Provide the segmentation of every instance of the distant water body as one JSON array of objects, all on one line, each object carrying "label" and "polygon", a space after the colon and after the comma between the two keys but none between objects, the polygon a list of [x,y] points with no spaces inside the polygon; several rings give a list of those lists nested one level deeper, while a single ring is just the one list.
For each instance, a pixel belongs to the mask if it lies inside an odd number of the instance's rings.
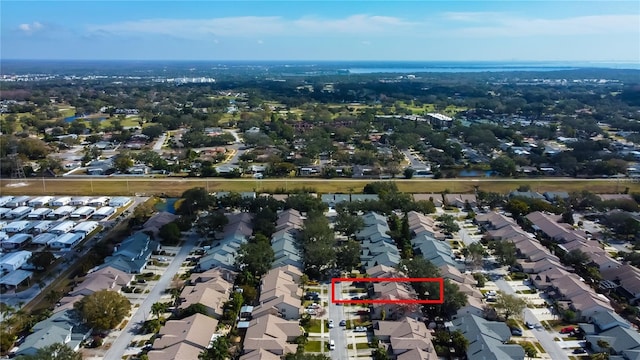
[{"label": "distant water body", "polygon": [[527,63],[493,62],[489,63],[477,62],[443,62],[441,63],[435,63],[415,64],[418,66],[407,66],[401,63],[397,64],[377,64],[382,66],[357,66],[346,68],[349,73],[354,74],[395,73],[409,74],[418,73],[462,73],[485,72],[508,72],[557,71],[583,69],[587,68],[610,69],[623,69],[640,70],[640,64],[636,63]]}]

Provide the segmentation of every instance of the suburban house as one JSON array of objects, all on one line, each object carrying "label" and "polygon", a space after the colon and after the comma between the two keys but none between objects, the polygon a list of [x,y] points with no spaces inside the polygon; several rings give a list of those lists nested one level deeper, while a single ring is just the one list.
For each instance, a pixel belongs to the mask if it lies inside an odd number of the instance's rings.
[{"label": "suburban house", "polygon": [[197,313],[193,315],[180,320],[168,320],[160,330],[154,341],[151,349],[148,353],[148,360],[197,359],[199,354],[209,347],[210,343],[215,339],[215,332],[218,324],[217,320],[202,314]]},{"label": "suburban house", "polygon": [[[609,345],[609,350],[612,355],[623,355],[628,352],[631,354],[637,355],[640,348],[640,333],[634,329],[621,326],[617,326],[594,335],[586,335],[586,341],[591,344],[592,349],[596,352],[602,352],[603,350],[598,345],[598,340],[605,340]],[[624,358],[634,359],[638,356],[633,356],[631,357],[619,357]]]},{"label": "suburban house", "polygon": [[205,307],[208,316],[218,319],[222,316],[224,303],[228,300],[233,290],[233,280],[229,281],[224,278],[218,269],[213,269],[204,273],[207,280],[197,282],[192,285],[185,286],[180,295],[180,309],[185,309],[194,304],[200,304]]},{"label": "suburban house", "polygon": [[223,230],[223,234],[215,236],[221,240],[215,246],[208,250],[206,254],[200,258],[197,268],[203,271],[217,267],[221,267],[230,270],[236,270],[235,259],[238,251],[241,245],[246,243],[253,232],[251,224],[253,219],[249,213],[242,213],[226,215],[229,221]]},{"label": "suburban house", "polygon": [[490,321],[474,315],[466,315],[453,320],[449,329],[451,331],[459,330],[469,342],[467,350],[467,359],[503,360],[506,359],[521,360],[525,360],[525,356],[524,349],[518,344],[509,344],[505,343],[511,338],[511,332],[506,323]]},{"label": "suburban house", "polygon": [[615,290],[618,294],[627,298],[631,304],[637,304],[638,299],[640,299],[640,269],[637,268],[629,264],[626,264],[619,267],[606,270],[602,272],[603,279],[616,283],[617,287]]},{"label": "suburban house", "polygon": [[301,300],[302,296],[302,290],[299,285],[302,272],[294,266],[289,265],[272,269],[263,276],[260,289],[260,304],[254,307],[252,315],[254,319],[262,316],[266,314],[273,314],[289,320],[299,320],[302,310]]},{"label": "suburban house", "polygon": [[444,194],[444,204],[449,206],[453,206],[459,208],[463,208],[467,206],[476,207],[477,203],[476,194]]},{"label": "suburban house", "polygon": [[105,290],[120,292],[121,288],[129,285],[133,276],[115,268],[107,266],[87,274],[82,282],[75,287],[69,294],[72,296],[82,295],[87,296],[98,291]]},{"label": "suburban house", "polygon": [[121,242],[114,250],[113,254],[105,259],[103,267],[109,266],[118,269],[127,273],[141,273],[145,267],[153,251],[160,250],[160,244],[152,239],[146,234],[142,232],[137,232]]},{"label": "suburban house", "polygon": [[288,353],[295,353],[297,348],[295,341],[297,337],[303,335],[303,331],[298,322],[286,320],[278,316],[267,314],[258,318],[253,318],[248,325],[244,339],[243,354],[239,360],[256,359],[256,354],[261,353],[276,355],[279,358]]},{"label": "suburban house", "polygon": [[379,321],[375,322],[373,327],[375,336],[379,339],[390,352],[399,359],[412,359],[437,360],[438,357],[432,344],[432,337],[424,322],[419,321],[409,317],[405,317],[398,321]]},{"label": "suburban house", "polygon": [[79,349],[82,342],[90,336],[92,330],[84,325],[82,320],[77,312],[70,308],[69,310],[57,312],[50,317],[36,324],[33,328],[31,334],[26,337],[24,341],[19,347],[15,355],[33,355],[41,348],[57,343],[65,344],[76,352]]}]

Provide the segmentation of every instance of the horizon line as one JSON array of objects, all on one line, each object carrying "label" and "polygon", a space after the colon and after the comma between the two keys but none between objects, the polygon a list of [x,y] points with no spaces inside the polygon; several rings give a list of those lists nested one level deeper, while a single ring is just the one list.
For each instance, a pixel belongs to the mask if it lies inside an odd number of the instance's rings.
[{"label": "horizon line", "polygon": [[128,59],[73,59],[65,58],[55,59],[18,58],[0,58],[0,62],[5,61],[172,61],[179,62],[193,61],[204,62],[419,62],[423,63],[436,62],[464,63],[465,62],[505,62],[518,63],[522,62],[535,63],[547,63],[551,62],[560,63],[602,63],[606,64],[611,63],[616,64],[636,64],[640,65],[640,59],[636,60],[542,60],[499,59],[493,60],[476,60],[472,59],[466,60],[390,60],[345,59],[136,59],[132,58]]}]

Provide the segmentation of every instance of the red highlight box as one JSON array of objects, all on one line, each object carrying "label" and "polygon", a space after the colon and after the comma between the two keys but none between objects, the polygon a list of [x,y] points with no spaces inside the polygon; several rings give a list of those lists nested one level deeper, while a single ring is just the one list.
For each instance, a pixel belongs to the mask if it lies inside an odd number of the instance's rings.
[{"label": "red highlight box", "polygon": [[[338,304],[433,304],[444,304],[444,278],[331,278],[331,302]],[[433,282],[439,284],[439,299],[429,299],[425,300],[413,299],[373,299],[357,300],[347,299],[337,300],[335,297],[335,283],[339,282],[418,282]]]}]

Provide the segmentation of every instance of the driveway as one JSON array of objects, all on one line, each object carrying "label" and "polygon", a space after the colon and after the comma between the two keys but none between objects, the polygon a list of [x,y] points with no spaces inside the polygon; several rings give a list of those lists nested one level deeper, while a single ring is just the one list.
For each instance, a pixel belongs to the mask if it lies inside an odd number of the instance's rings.
[{"label": "driveway", "polygon": [[152,304],[159,301],[166,288],[168,287],[174,276],[180,269],[181,265],[186,259],[191,251],[199,240],[199,236],[195,233],[191,233],[181,248],[154,287],[139,307],[134,310],[135,311],[123,330],[119,332],[117,339],[111,345],[104,357],[105,360],[120,360],[125,353],[126,349],[133,339],[135,334],[133,329],[138,327],[138,325],[144,323],[150,314]]}]

